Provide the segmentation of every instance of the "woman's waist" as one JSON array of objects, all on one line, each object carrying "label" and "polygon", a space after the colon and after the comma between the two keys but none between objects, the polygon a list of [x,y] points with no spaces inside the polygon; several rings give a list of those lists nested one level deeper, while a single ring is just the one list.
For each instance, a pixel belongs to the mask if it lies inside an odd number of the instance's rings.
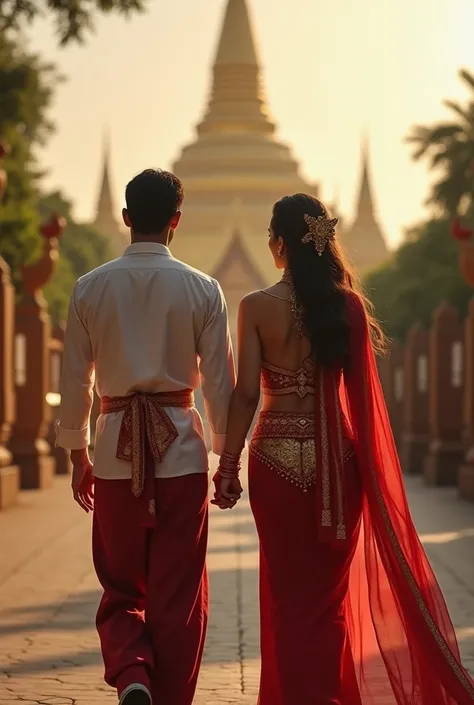
[{"label": "woman's waist", "polygon": [[[256,424],[253,431],[252,440],[258,438],[291,438],[304,440],[307,439],[314,439],[316,431],[316,412],[271,409],[264,409],[259,413]],[[341,420],[341,430],[343,439],[353,441],[353,435],[349,423],[343,414]]]},{"label": "woman's waist", "polygon": [[259,413],[255,427],[252,436],[252,440],[263,437],[272,438],[287,438],[285,437],[305,439],[314,438],[315,432],[315,412],[279,410],[264,410]]},{"label": "woman's waist", "polygon": [[262,411],[268,412],[285,413],[293,414],[298,413],[309,415],[314,415],[316,408],[315,395],[309,394],[304,398],[300,398],[295,394],[273,395],[262,393]]}]

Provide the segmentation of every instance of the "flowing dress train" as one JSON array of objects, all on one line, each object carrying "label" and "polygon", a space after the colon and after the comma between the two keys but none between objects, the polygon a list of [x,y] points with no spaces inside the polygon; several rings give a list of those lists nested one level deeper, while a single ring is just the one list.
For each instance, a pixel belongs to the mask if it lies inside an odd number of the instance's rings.
[{"label": "flowing dress train", "polygon": [[351,333],[351,366],[349,371],[305,369],[294,372],[269,368],[262,370],[262,379],[276,389],[312,390],[315,400],[314,414],[262,411],[249,448],[249,493],[260,541],[261,678],[259,705],[474,705],[474,682],[461,663],[455,632],[442,594],[414,526],[408,506],[402,475],[373,353],[365,311],[357,295],[349,294],[347,304]]}]

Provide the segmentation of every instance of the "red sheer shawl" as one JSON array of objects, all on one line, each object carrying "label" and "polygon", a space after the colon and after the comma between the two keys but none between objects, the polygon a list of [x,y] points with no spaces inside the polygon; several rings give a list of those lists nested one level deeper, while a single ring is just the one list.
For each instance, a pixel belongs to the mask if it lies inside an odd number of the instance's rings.
[{"label": "red sheer shawl", "polygon": [[[474,682],[462,665],[454,629],[441,591],[415,529],[408,506],[398,457],[371,344],[367,318],[362,303],[355,294],[348,298],[352,356],[351,372],[345,373],[340,385],[340,400],[355,438],[357,463],[364,494],[362,527],[357,550],[351,569],[349,596],[347,600],[347,617],[351,646],[364,705],[465,705],[474,703]],[[336,428],[337,419],[328,417],[328,427]],[[333,407],[327,410],[332,416]]]}]

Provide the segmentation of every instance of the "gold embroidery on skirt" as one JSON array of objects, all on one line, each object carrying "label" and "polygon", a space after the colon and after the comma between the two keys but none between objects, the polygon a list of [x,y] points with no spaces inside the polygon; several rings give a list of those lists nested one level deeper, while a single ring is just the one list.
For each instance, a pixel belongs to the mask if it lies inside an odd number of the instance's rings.
[{"label": "gold embroidery on skirt", "polygon": [[[285,412],[261,412],[255,428],[249,450],[253,455],[272,469],[285,479],[305,491],[315,484],[319,470],[316,466],[314,415]],[[353,444],[350,439],[344,439],[344,462],[353,456],[354,452]]]},{"label": "gold embroidery on skirt", "polygon": [[251,451],[263,462],[268,465],[280,475],[305,491],[315,483],[316,479],[315,446],[313,439],[304,441],[288,438],[259,438],[252,440]]}]

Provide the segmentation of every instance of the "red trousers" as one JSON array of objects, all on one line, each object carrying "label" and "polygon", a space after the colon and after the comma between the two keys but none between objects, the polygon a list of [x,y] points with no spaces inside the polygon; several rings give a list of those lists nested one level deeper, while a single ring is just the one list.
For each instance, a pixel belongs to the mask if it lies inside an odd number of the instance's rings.
[{"label": "red trousers", "polygon": [[194,696],[203,650],[208,618],[208,588],[205,562],[208,531],[208,479],[206,474],[194,474],[181,477],[155,480],[156,522],[154,529],[145,528],[140,521],[140,502],[132,494],[130,481],[96,479],[93,530],[93,555],[96,572],[104,592],[98,611],[96,622],[103,654],[106,682],[120,692],[132,682],[139,682],[150,688],[155,705],[191,705]]},{"label": "red trousers", "polygon": [[354,461],[349,461],[345,467],[349,504],[346,520],[350,539],[342,549],[318,542],[317,528],[320,515],[317,511],[316,491],[314,487],[305,492],[282,477],[250,453],[249,460],[249,494],[260,542],[261,679],[258,705],[362,705],[346,627],[344,604],[348,589],[349,571],[357,541],[359,527],[361,498]]}]

